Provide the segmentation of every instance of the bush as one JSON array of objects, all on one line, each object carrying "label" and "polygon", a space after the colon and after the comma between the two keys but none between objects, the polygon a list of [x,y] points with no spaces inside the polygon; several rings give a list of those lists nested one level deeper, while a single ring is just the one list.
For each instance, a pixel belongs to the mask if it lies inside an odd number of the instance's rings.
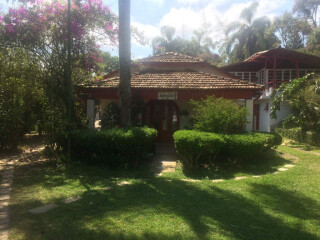
[{"label": "bush", "polygon": [[222,98],[216,98],[211,96],[206,99],[199,101],[190,101],[194,106],[194,113],[192,116],[194,120],[194,127],[196,130],[209,132],[220,133],[238,133],[243,131],[244,126],[247,122],[246,118],[248,114],[246,107],[240,107],[235,101]]},{"label": "bush", "polygon": [[267,133],[260,133],[254,132],[256,133],[235,134],[229,135],[224,135],[226,143],[221,152],[223,157],[235,161],[243,161],[247,160],[252,159],[259,156],[266,151],[281,144],[282,140],[281,136],[277,134]]},{"label": "bush", "polygon": [[203,165],[216,159],[219,160],[228,160],[240,162],[257,157],[269,149],[277,146],[281,144],[282,140],[281,135],[270,133],[255,133],[233,134],[218,134],[205,132],[201,132],[193,130],[181,130],[174,133],[174,141],[176,150],[183,165],[183,169],[188,171],[194,169],[196,169]]},{"label": "bush", "polygon": [[306,131],[301,128],[297,127],[299,128],[293,128],[289,129],[279,128],[275,129],[276,132],[282,136],[296,141],[301,143],[305,143],[314,146],[320,146],[320,133],[312,131]]},{"label": "bush", "polygon": [[99,131],[89,129],[83,130],[77,130],[72,132],[71,143],[71,151],[73,160],[85,161],[91,163],[103,162],[112,167],[137,166],[141,164],[141,160],[151,147],[157,135],[157,130],[145,127],[140,128],[136,127],[134,128],[124,129],[116,128]]},{"label": "bush", "polygon": [[114,102],[110,102],[106,107],[102,116],[100,126],[101,124],[101,129],[108,129],[113,128],[118,125],[120,125],[120,107]]},{"label": "bush", "polygon": [[195,169],[200,166],[200,159],[205,156],[212,160],[218,155],[221,149],[225,144],[224,138],[217,134],[211,133],[199,132],[191,130],[182,130],[174,132],[174,141],[175,147],[185,170]]}]

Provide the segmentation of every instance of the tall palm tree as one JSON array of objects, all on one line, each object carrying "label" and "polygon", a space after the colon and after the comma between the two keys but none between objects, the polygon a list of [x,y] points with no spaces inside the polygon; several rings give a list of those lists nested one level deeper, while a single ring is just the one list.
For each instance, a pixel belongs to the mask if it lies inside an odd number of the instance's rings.
[{"label": "tall palm tree", "polygon": [[161,27],[161,36],[157,37],[156,37],[152,40],[153,54],[157,54],[162,53],[162,50],[166,51],[164,52],[169,52],[174,50],[174,42],[175,28],[173,27],[168,26],[165,26]]},{"label": "tall palm tree", "polygon": [[258,2],[254,1],[248,8],[243,9],[240,15],[242,22],[233,22],[228,25],[225,29],[225,33],[227,37],[226,41],[222,46],[222,50],[228,57],[230,61],[241,61],[250,56],[256,52],[268,49],[272,47],[279,42],[275,34],[271,29],[271,22],[268,17],[264,17],[253,19],[258,6]]},{"label": "tall palm tree", "polygon": [[130,20],[130,0],[118,0],[119,12],[119,50],[120,72],[120,82],[119,87],[120,105],[121,127],[129,127],[131,124],[131,43]]}]

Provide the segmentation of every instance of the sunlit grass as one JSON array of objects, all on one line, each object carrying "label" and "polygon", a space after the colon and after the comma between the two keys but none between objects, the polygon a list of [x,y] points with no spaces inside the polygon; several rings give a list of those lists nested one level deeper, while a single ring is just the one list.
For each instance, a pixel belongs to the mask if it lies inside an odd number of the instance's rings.
[{"label": "sunlit grass", "polygon": [[[226,174],[220,169],[211,173],[206,172],[197,179],[204,179],[196,182],[184,182],[180,180],[187,178],[180,169],[173,173],[167,173],[160,177],[155,177],[147,171],[110,171],[100,166],[88,166],[74,165],[59,169],[53,163],[17,168],[14,181],[11,202],[10,240],[28,239],[32,240],[61,239],[131,239],[237,239],[320,239],[320,162],[319,157],[287,146],[280,146],[279,151],[299,157],[295,167],[285,172],[273,175],[272,171],[288,161],[281,159],[281,155],[270,153],[270,161],[260,162],[261,168],[252,163],[242,167],[225,169]],[[59,207],[41,215],[34,215],[27,213],[28,209],[40,206],[47,203],[57,203]],[[250,175],[258,173],[265,175],[260,178],[250,178],[238,181],[232,180],[234,176]],[[69,204],[64,204],[62,199],[78,195],[82,197],[79,201]],[[212,183],[209,179],[221,177],[227,180],[220,183]],[[129,181],[131,185],[117,186],[121,181]],[[106,186],[113,188],[105,191]]]}]

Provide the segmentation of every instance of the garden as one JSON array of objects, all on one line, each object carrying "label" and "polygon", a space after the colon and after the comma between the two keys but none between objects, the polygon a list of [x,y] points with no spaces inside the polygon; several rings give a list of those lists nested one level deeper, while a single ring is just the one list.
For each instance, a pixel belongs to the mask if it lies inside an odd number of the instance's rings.
[{"label": "garden", "polygon": [[[0,15],[0,66],[1,73],[0,89],[0,162],[2,182],[0,192],[0,234],[8,230],[7,238],[16,240],[83,239],[126,239],[131,240],[172,239],[235,239],[320,239],[320,226],[319,103],[319,79],[307,77],[295,80],[280,87],[273,97],[273,114],[275,118],[282,101],[289,101],[293,114],[283,123],[283,127],[271,133],[244,131],[248,116],[247,109],[234,101],[213,96],[197,101],[191,101],[193,126],[186,130],[177,130],[172,137],[178,161],[175,171],[156,175],[150,169],[150,163],[155,155],[155,143],[158,130],[138,124],[137,117],[144,110],[142,105],[132,99],[130,88],[130,21],[127,21],[127,31],[123,33],[120,22],[130,18],[130,14],[124,17],[115,15],[101,0],[71,1],[71,12],[66,3],[58,1],[18,1],[19,7],[10,9]],[[125,70],[125,77],[120,77],[119,93],[120,107],[114,104],[108,105],[102,120],[101,130],[88,129],[88,123],[84,113],[86,97],[71,88],[101,79],[106,71],[113,64]],[[102,52],[98,43],[107,44],[119,47],[120,60]],[[143,37],[135,28],[131,28],[133,37],[139,42],[143,42]],[[129,10],[122,0],[118,2],[120,11]],[[251,9],[244,11],[253,17],[252,12],[257,6],[253,3]],[[112,60],[112,64],[104,64],[102,57]],[[170,46],[169,41],[161,39],[163,45]],[[193,46],[198,41],[193,39],[187,44]],[[175,31],[167,27],[173,38]],[[207,45],[196,49],[210,49]],[[236,51],[232,50],[234,59],[238,59],[235,55]]]}]

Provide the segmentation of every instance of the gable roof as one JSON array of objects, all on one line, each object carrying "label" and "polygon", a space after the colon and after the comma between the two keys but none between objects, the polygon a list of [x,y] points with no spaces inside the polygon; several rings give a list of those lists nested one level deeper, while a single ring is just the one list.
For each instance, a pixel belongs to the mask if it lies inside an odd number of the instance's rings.
[{"label": "gable roof", "polygon": [[139,61],[137,62],[144,63],[201,63],[205,62],[205,60],[200,58],[193,57],[177,53],[171,52],[166,52],[166,53],[149,57],[137,60]]},{"label": "gable roof", "polygon": [[270,58],[274,56],[276,56],[280,58],[284,58],[289,59],[289,58],[294,59],[298,59],[300,63],[302,63],[306,65],[315,66],[320,66],[320,57],[313,55],[300,52],[279,47],[280,48],[275,48],[268,50],[259,52],[254,54],[245,60],[243,61],[246,62],[256,62],[256,63],[260,62],[264,62],[266,58]]},{"label": "gable roof", "polygon": [[[132,76],[131,83],[132,88],[155,89],[186,89],[199,90],[232,89],[244,89],[259,90],[263,88],[263,86],[258,84],[250,83],[246,81],[238,79],[234,79],[222,76],[219,76],[212,74],[200,72],[155,72],[137,73]],[[118,88],[119,84],[119,77],[114,77],[116,78],[111,78],[94,82],[82,86],[88,88]]]}]

